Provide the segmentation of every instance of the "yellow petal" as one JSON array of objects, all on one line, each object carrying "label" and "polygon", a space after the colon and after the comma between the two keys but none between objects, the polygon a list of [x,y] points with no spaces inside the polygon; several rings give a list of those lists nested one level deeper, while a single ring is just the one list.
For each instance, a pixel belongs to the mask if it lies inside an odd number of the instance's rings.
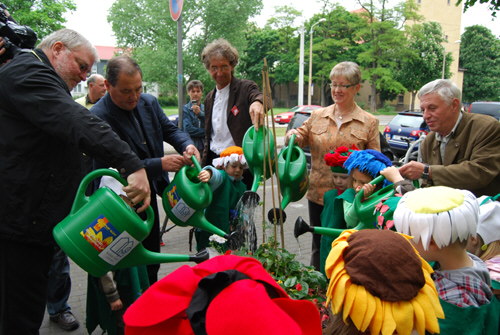
[{"label": "yellow petal", "polygon": [[346,290],[346,298],[344,299],[343,318],[344,322],[346,321],[347,317],[347,316],[351,314],[353,304],[356,297],[356,293],[359,286],[355,284],[351,284],[348,290]]},{"label": "yellow petal", "polygon": [[424,286],[421,290],[427,297],[430,301],[432,306],[433,306],[435,314],[436,317],[440,318],[444,318],[444,313],[441,306],[439,299],[439,296],[435,287],[434,283],[432,282],[431,284],[427,283]]},{"label": "yellow petal", "polygon": [[380,334],[382,326],[384,314],[383,311],[383,302],[378,297],[374,297],[374,300],[376,304],[376,312],[372,318],[370,325],[370,330],[371,334]]},{"label": "yellow petal", "polygon": [[392,303],[384,302],[383,307],[384,317],[381,331],[382,335],[393,335],[394,332],[396,327],[396,324],[393,318],[392,313]]},{"label": "yellow petal", "polygon": [[377,306],[375,301],[375,297],[370,294],[367,294],[366,303],[367,301],[367,307],[363,322],[361,326],[360,330],[364,332],[368,327],[370,324],[372,319],[376,313],[376,308]]},{"label": "yellow petal", "polygon": [[412,304],[408,301],[402,301],[400,302],[394,302],[392,305],[392,310],[394,319],[396,323],[396,328],[398,335],[410,335],[413,329],[413,308]]},{"label": "yellow petal", "polygon": [[427,296],[421,291],[415,298],[422,308],[424,312],[425,316],[425,326],[426,330],[432,333],[439,333],[439,328],[434,307]]},{"label": "yellow petal", "polygon": [[417,299],[413,299],[411,302],[413,306],[414,314],[414,327],[420,335],[425,335],[425,314]]},{"label": "yellow petal", "polygon": [[352,312],[350,315],[353,322],[357,329],[360,330],[366,313],[367,307],[367,293],[364,287],[359,286],[356,292],[356,297],[353,304],[352,308]]},{"label": "yellow petal", "polygon": [[346,274],[347,275],[343,276],[339,279],[335,289],[332,301],[332,305],[335,307],[336,313],[336,314],[339,313],[344,301],[345,295],[346,290],[348,290],[351,283],[350,282],[350,277]]},{"label": "yellow petal", "polygon": [[335,241],[332,245],[332,247],[329,253],[325,263],[325,271],[327,274],[331,273],[331,269],[338,259],[342,259],[343,261],[343,256],[342,254],[344,250],[348,245],[349,244],[345,241],[341,241],[339,242]]}]

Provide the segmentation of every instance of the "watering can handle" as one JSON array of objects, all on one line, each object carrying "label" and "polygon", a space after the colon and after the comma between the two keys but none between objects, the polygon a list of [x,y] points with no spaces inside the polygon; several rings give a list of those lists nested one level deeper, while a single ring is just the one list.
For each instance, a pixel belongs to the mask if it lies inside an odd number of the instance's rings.
[{"label": "watering can handle", "polygon": [[201,172],[202,169],[198,161],[194,155],[193,156],[192,154],[191,159],[198,173]]},{"label": "watering can handle", "polygon": [[[76,194],[75,198],[70,214],[74,214],[87,203],[89,202],[89,197],[84,194],[90,182],[96,178],[104,176],[109,176],[114,178],[119,181],[122,185],[127,186],[128,184],[126,180],[116,171],[111,169],[98,169],[93,171],[92,171],[83,178],[80,184]],[[150,205],[146,210],[146,216],[147,218],[145,222],[150,226],[152,226],[154,218],[154,213]]]},{"label": "watering can handle", "polygon": [[290,138],[289,141],[287,149],[286,163],[285,166],[285,174],[288,174],[288,170],[289,168],[292,155],[292,153],[296,136],[294,133]]}]

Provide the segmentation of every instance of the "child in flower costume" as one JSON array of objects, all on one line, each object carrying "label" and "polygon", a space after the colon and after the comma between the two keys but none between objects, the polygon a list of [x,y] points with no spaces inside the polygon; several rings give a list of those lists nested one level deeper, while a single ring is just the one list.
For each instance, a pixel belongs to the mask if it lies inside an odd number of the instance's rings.
[{"label": "child in flower costume", "polygon": [[404,195],[401,199],[394,213],[394,223],[398,232],[410,234],[414,237],[412,242],[425,260],[435,262],[433,279],[437,289],[446,318],[440,321],[441,334],[499,334],[500,304],[493,294],[490,288],[490,278],[488,270],[483,261],[476,256],[467,252],[466,248],[468,239],[476,235],[479,207],[475,197],[470,191],[441,186],[437,186],[415,190]]},{"label": "child in flower costume", "polygon": [[409,241],[412,237],[387,230],[346,230],[333,242],[331,251],[326,262],[326,273],[330,280],[327,292],[327,303],[331,308],[333,315],[331,323],[323,333],[332,334],[408,335],[417,333],[420,335],[440,333],[438,319],[444,316],[431,275],[433,271],[429,264],[422,259]]},{"label": "child in flower costume", "polygon": [[[241,147],[235,146],[231,146],[222,151],[220,158],[213,159],[213,166],[207,166],[199,173],[198,178],[201,182],[209,183],[213,193],[212,201],[205,211],[205,215],[208,221],[227,233],[231,233],[231,221],[237,216],[236,207],[239,200],[246,190],[246,187],[242,180],[243,171],[248,167]],[[212,234],[197,228],[195,234],[197,245],[197,252],[209,246],[209,238]]]}]

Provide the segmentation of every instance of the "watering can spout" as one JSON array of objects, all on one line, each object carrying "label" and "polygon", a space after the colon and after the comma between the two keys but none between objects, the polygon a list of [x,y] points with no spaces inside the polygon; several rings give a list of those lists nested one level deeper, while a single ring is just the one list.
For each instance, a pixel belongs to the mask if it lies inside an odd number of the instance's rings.
[{"label": "watering can spout", "polygon": [[330,236],[336,238],[345,230],[343,229],[311,226],[306,223],[300,215],[295,222],[294,230],[294,234],[295,238],[308,232],[321,235]]},{"label": "watering can spout", "polygon": [[138,245],[129,255],[129,256],[118,263],[115,267],[117,269],[126,268],[139,265],[145,265],[166,263],[181,262],[187,262],[192,261],[192,257],[196,257],[195,256],[176,254],[159,253],[150,251],[145,248],[141,245]]},{"label": "watering can spout", "polygon": [[197,264],[209,259],[210,257],[209,251],[205,249],[192,256],[189,256],[189,261],[195,262]]}]

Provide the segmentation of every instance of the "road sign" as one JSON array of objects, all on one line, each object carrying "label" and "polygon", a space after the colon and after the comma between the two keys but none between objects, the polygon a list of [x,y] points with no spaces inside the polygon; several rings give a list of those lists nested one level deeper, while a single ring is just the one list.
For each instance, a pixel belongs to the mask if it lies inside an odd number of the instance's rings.
[{"label": "road sign", "polygon": [[181,14],[183,5],[183,0],[169,0],[169,3],[170,13],[173,20],[176,21],[178,20]]}]

